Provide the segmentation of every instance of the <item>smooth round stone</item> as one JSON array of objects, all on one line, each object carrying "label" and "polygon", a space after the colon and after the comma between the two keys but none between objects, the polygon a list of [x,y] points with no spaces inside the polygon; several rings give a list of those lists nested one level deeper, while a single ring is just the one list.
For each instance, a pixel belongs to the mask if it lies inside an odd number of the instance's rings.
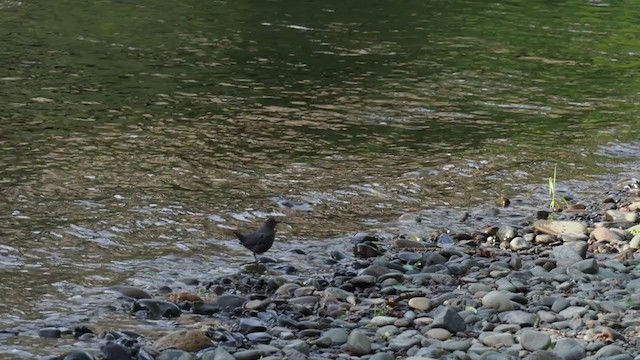
[{"label": "smooth round stone", "polygon": [[408,305],[412,308],[423,311],[428,311],[431,307],[431,302],[428,298],[424,297],[414,297],[409,300]]},{"label": "smooth round stone", "polygon": [[357,356],[362,356],[371,353],[372,347],[371,341],[365,334],[358,330],[353,330],[349,335],[347,343],[347,347],[350,353]]},{"label": "smooth round stone", "polygon": [[244,303],[249,300],[245,297],[241,296],[232,294],[228,294],[218,297],[216,302],[221,309],[229,310],[242,307]]},{"label": "smooth round stone", "polygon": [[502,323],[513,324],[524,326],[534,326],[537,318],[535,314],[529,313],[525,311],[517,310],[500,313],[498,316]]},{"label": "smooth round stone", "polygon": [[151,318],[158,319],[164,317],[168,318],[173,317],[177,317],[182,314],[182,310],[175,304],[171,302],[161,300],[151,299],[141,299],[137,300],[134,306],[134,311],[145,309],[148,311]]},{"label": "smooth round stone", "polygon": [[381,281],[380,285],[382,288],[387,287],[392,287],[392,286],[400,284],[400,282],[394,278],[388,278],[382,281]]},{"label": "smooth round stone", "polygon": [[410,337],[406,337],[398,336],[391,339],[389,343],[389,349],[393,351],[405,351],[413,347],[421,344],[421,338],[416,336]]},{"label": "smooth round stone", "polygon": [[531,244],[521,237],[516,237],[510,241],[510,248],[514,251],[524,250],[530,248]]},{"label": "smooth round stone", "polygon": [[332,297],[341,300],[346,300],[350,297],[354,296],[354,294],[348,291],[346,291],[342,289],[334,287],[327,287],[323,292],[323,296],[326,297]]},{"label": "smooth round stone", "polygon": [[207,302],[195,302],[194,304],[193,302],[192,312],[195,314],[210,316],[220,312],[221,310],[220,305],[219,307],[217,303]]},{"label": "smooth round stone", "polygon": [[640,234],[635,234],[629,243],[629,246],[633,249],[640,249]]},{"label": "smooth round stone", "polygon": [[150,294],[144,290],[136,287],[130,286],[114,286],[108,289],[115,291],[120,293],[125,296],[135,299],[147,299],[152,298]]},{"label": "smooth round stone", "polygon": [[244,307],[249,310],[262,310],[268,306],[271,302],[270,300],[266,299],[264,300],[251,300],[244,304]]},{"label": "smooth round stone", "polygon": [[40,337],[47,338],[60,338],[62,333],[60,329],[52,327],[46,327],[38,330],[38,334]]},{"label": "smooth round stone", "polygon": [[245,350],[239,351],[234,353],[233,356],[235,360],[257,360],[263,357],[264,353],[259,350],[252,349],[250,350]]},{"label": "smooth round stone", "polygon": [[534,241],[535,243],[544,244],[548,244],[553,242],[557,239],[552,235],[546,234],[539,234],[535,236]]},{"label": "smooth round stone", "polygon": [[516,229],[510,226],[501,226],[498,230],[496,234],[496,237],[501,241],[510,241],[515,238],[518,234]]},{"label": "smooth round stone", "polygon": [[388,325],[386,326],[380,327],[380,328],[376,330],[376,334],[378,337],[387,338],[387,339],[397,334],[398,334],[399,330],[397,326],[393,325]]},{"label": "smooth round stone", "polygon": [[399,327],[410,327],[413,322],[413,320],[408,318],[400,318],[396,320],[395,320],[393,324],[394,326]]},{"label": "smooth round stone", "polygon": [[532,330],[523,330],[520,336],[519,341],[523,348],[530,351],[543,350],[547,349],[551,343],[551,339],[550,335],[544,332]]},{"label": "smooth round stone", "polygon": [[424,334],[429,337],[440,340],[445,340],[449,339],[452,335],[450,332],[445,329],[438,328],[434,328],[429,330]]},{"label": "smooth round stone", "polygon": [[515,309],[515,305],[510,299],[509,295],[499,291],[491,291],[482,298],[482,302],[483,306],[502,312],[503,311],[510,311]]},{"label": "smooth round stone", "polygon": [[153,348],[160,350],[172,348],[178,349],[189,352],[192,352],[200,350],[211,345],[211,340],[204,331],[197,329],[185,329],[172,332],[165,335],[154,342]]}]

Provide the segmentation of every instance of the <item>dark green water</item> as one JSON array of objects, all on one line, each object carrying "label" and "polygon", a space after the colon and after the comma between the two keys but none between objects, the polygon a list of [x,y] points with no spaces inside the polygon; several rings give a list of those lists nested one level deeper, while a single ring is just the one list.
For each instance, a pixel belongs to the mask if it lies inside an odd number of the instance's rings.
[{"label": "dark green water", "polygon": [[[0,311],[12,315],[0,323],[5,328],[75,312],[67,300],[98,287],[134,281],[153,286],[166,268],[196,275],[213,267],[233,272],[237,261],[251,257],[233,242],[227,228],[255,226],[267,214],[286,216],[279,251],[289,242],[341,238],[357,230],[390,228],[401,213],[429,209],[464,209],[491,203],[499,193],[520,199],[530,207],[545,206],[546,180],[557,163],[561,186],[572,193],[587,193],[622,176],[636,176],[640,50],[637,2],[541,1],[348,1],[301,2],[297,1],[91,1],[0,1],[0,177],[1,211],[0,289],[9,296],[0,301]],[[283,200],[305,204],[302,211],[277,205]]]}]

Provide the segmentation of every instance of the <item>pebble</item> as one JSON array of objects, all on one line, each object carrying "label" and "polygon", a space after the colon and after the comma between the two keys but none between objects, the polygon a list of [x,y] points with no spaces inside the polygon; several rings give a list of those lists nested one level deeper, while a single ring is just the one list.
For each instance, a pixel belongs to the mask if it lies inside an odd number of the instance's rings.
[{"label": "pebble", "polygon": [[519,341],[523,348],[530,351],[543,350],[547,349],[551,343],[551,336],[547,333],[539,331],[531,330],[523,330],[520,336]]},{"label": "pebble", "polygon": [[516,305],[511,301],[509,296],[505,293],[500,291],[492,291],[483,296],[482,301],[482,305],[487,307],[501,312],[506,311],[514,310]]},{"label": "pebble", "polygon": [[408,304],[411,308],[423,311],[428,311],[431,307],[431,303],[429,299],[425,297],[414,297],[409,300]]},{"label": "pebble", "polygon": [[51,327],[46,327],[38,330],[38,334],[40,337],[47,338],[60,338],[62,334],[61,330],[57,328]]},{"label": "pebble", "polygon": [[350,353],[357,356],[362,356],[371,353],[372,347],[371,340],[361,331],[357,330],[353,330],[349,335],[347,342],[347,347]]}]

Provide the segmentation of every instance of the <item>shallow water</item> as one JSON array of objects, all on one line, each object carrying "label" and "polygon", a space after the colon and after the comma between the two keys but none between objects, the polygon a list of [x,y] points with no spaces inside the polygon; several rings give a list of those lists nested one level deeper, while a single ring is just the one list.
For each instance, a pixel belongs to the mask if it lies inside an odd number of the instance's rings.
[{"label": "shallow water", "polygon": [[[636,73],[638,26],[632,17],[640,6],[632,2],[569,1],[560,3],[441,1],[396,3],[355,1],[314,3],[287,1],[253,2],[139,2],[0,1],[0,57],[4,65],[0,80],[1,104],[0,161],[1,203],[0,290],[7,295],[0,300],[0,328],[59,322],[70,314],[88,314],[97,304],[79,305],[73,299],[100,299],[102,288],[127,282],[153,288],[178,274],[202,279],[233,271],[252,257],[233,240],[229,229],[254,227],[267,215],[285,217],[274,253],[281,254],[293,244],[324,241],[348,252],[343,239],[360,230],[428,232],[441,227],[457,228],[463,211],[482,214],[501,193],[513,199],[515,204],[494,221],[511,221],[548,204],[546,180],[557,163],[559,189],[579,199],[596,194],[622,177],[637,176],[638,130]],[[429,221],[409,228],[394,221],[405,212],[421,212]],[[8,351],[28,350],[33,346],[23,337],[6,342]],[[118,316],[98,311],[90,314],[105,324]]]}]

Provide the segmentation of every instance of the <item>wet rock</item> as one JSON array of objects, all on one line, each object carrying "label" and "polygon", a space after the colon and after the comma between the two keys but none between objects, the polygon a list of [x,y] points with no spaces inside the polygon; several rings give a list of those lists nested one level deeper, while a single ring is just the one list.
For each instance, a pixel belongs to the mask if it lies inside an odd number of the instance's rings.
[{"label": "wet rock", "polygon": [[262,343],[266,344],[271,342],[272,338],[272,337],[269,333],[265,332],[254,332],[246,334],[246,338],[250,341],[256,343]]},{"label": "wet rock", "polygon": [[241,318],[239,325],[238,332],[245,335],[251,333],[258,332],[262,332],[266,331],[266,328],[262,321],[256,318]]},{"label": "wet rock", "polygon": [[512,239],[509,244],[511,249],[514,251],[518,251],[527,249],[531,247],[531,244],[521,237],[517,237],[513,239]]},{"label": "wet rock", "polygon": [[432,328],[434,329],[430,329],[424,334],[428,337],[436,339],[443,341],[449,339],[452,335],[450,332],[445,329],[439,328]]},{"label": "wet rock", "polygon": [[350,281],[355,287],[360,288],[367,288],[375,285],[376,283],[376,277],[375,277],[371,275],[362,275],[352,278]]},{"label": "wet rock", "polygon": [[586,358],[586,350],[584,346],[575,339],[568,338],[564,338],[557,341],[554,348],[553,352],[560,358],[564,360],[580,360]]},{"label": "wet rock", "polygon": [[163,349],[173,348],[189,352],[193,352],[198,351],[211,345],[211,341],[204,331],[196,329],[185,330],[179,330],[168,334],[155,341],[153,347],[159,350],[165,350]]},{"label": "wet rock", "polygon": [[85,351],[81,350],[73,350],[66,354],[62,359],[65,360],[94,360],[94,357]]},{"label": "wet rock", "polygon": [[108,289],[121,293],[124,296],[129,297],[135,299],[148,299],[152,296],[144,290],[136,287],[130,286],[115,286]]},{"label": "wet rock", "polygon": [[203,302],[195,302],[193,305],[192,309],[192,313],[201,315],[210,316],[220,312],[221,311],[220,307],[217,303]]},{"label": "wet rock", "polygon": [[556,236],[567,233],[572,234],[587,234],[587,227],[584,223],[573,221],[540,220],[534,222],[533,226],[536,230],[540,232],[545,233]]},{"label": "wet rock", "polygon": [[247,298],[242,296],[231,294],[227,294],[219,297],[216,301],[217,305],[223,310],[227,311],[242,307],[248,300]]},{"label": "wet rock", "polygon": [[388,352],[379,352],[369,357],[369,360],[394,360],[395,358],[393,354]]},{"label": "wet rock", "polygon": [[433,317],[433,321],[432,326],[446,329],[451,332],[455,334],[455,333],[465,331],[466,325],[463,319],[457,312],[450,308],[445,306],[442,306],[434,311]]},{"label": "wet rock", "polygon": [[510,241],[515,238],[518,234],[517,235],[517,231],[514,227],[508,226],[501,226],[496,233],[496,237],[501,241]]},{"label": "wet rock", "polygon": [[167,301],[151,299],[141,299],[136,301],[132,310],[135,312],[142,310],[147,312],[147,317],[154,319],[159,319],[164,317],[168,318],[181,316],[182,312],[175,304]]},{"label": "wet rock", "polygon": [[509,206],[510,204],[510,199],[503,195],[500,195],[496,200],[496,205],[500,207],[505,208]]},{"label": "wet rock", "polygon": [[263,357],[264,354],[259,350],[252,349],[250,350],[245,350],[239,351],[234,353],[233,356],[235,360],[257,360]]},{"label": "wet rock", "polygon": [[376,257],[381,256],[383,253],[379,247],[375,244],[371,243],[366,243],[364,244],[357,244],[353,246],[353,253],[356,258],[360,258],[364,259]]},{"label": "wet rock", "polygon": [[350,353],[357,356],[362,356],[371,353],[372,347],[371,341],[364,333],[359,330],[353,330],[349,335],[347,342],[347,347]]},{"label": "wet rock", "polygon": [[422,242],[412,240],[402,239],[395,239],[392,244],[393,248],[398,249],[423,249],[427,246]]},{"label": "wet rock", "polygon": [[221,346],[219,346],[214,350],[207,350],[205,353],[201,354],[200,360],[235,360],[235,357],[229,353],[226,349]]},{"label": "wet rock", "polygon": [[161,352],[160,356],[158,356],[156,360],[194,360],[197,358],[196,357],[189,353],[181,350],[173,349],[168,349]]},{"label": "wet rock", "polygon": [[132,357],[130,349],[122,345],[112,342],[108,342],[101,346],[100,350],[104,360],[128,360],[132,359]]},{"label": "wet rock", "polygon": [[549,334],[540,331],[530,330],[523,330],[520,336],[519,341],[523,348],[530,351],[540,350],[544,350],[548,348],[551,343],[551,338]]},{"label": "wet rock", "polygon": [[46,327],[38,330],[38,336],[45,338],[60,338],[62,333],[60,329],[52,327]]}]

